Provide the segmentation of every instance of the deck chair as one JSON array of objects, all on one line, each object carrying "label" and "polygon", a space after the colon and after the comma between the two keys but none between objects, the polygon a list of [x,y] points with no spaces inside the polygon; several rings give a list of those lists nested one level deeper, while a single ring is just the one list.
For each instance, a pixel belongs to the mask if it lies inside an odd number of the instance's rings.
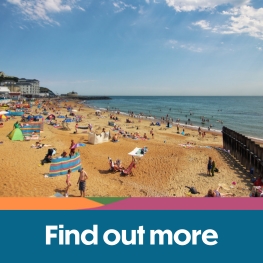
[{"label": "deck chair", "polygon": [[62,128],[65,129],[66,129],[65,123],[66,122],[62,121]]},{"label": "deck chair", "polygon": [[133,175],[132,170],[132,168],[136,168],[135,167],[136,162],[134,157],[132,157],[132,161],[128,167],[127,169],[123,169],[121,172],[121,176]]},{"label": "deck chair", "polygon": [[124,169],[122,168],[120,168],[116,166],[111,158],[109,158],[109,167],[110,165],[109,171],[114,172],[120,172]]},{"label": "deck chair", "polygon": [[70,128],[67,122],[66,125],[66,129],[69,130],[70,130]]}]

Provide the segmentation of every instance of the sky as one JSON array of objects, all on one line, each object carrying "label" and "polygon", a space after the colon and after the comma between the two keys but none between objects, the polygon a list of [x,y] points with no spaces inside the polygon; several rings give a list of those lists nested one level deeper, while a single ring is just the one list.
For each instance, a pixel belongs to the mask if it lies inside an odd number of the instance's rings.
[{"label": "sky", "polygon": [[59,94],[74,91],[82,95],[141,95],[166,96],[179,95],[204,96],[208,95],[221,96],[244,95],[263,96],[263,0],[257,0],[121,0],[0,0],[0,70],[11,76],[22,78],[39,79],[41,87],[46,87]]}]

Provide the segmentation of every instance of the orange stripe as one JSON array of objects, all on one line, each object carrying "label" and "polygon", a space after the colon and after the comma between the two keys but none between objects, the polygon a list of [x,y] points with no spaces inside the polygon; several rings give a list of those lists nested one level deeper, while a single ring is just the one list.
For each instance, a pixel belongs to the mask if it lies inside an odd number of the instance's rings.
[{"label": "orange stripe", "polygon": [[58,198],[54,197],[54,198],[45,197],[41,198],[23,197],[20,198],[16,197],[10,197],[4,198],[0,198],[0,210],[79,210],[86,209],[95,208],[103,206],[103,204],[84,198]]}]

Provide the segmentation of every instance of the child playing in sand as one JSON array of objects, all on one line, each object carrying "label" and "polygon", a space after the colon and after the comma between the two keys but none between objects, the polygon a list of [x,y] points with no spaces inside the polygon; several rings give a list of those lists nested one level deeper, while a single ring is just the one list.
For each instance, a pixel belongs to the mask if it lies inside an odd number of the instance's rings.
[{"label": "child playing in sand", "polygon": [[65,197],[68,197],[68,192],[69,188],[71,185],[70,179],[71,171],[69,168],[67,175],[66,176],[66,182],[67,186],[65,192]]}]

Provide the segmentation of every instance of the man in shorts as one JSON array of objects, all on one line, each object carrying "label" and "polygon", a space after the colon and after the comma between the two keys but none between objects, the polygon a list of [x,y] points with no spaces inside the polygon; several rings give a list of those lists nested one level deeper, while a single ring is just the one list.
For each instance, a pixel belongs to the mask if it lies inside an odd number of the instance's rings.
[{"label": "man in shorts", "polygon": [[81,168],[77,171],[80,173],[78,181],[77,185],[78,184],[79,184],[80,196],[81,197],[85,197],[86,184],[86,180],[88,179],[87,173],[82,169],[84,168]]}]

